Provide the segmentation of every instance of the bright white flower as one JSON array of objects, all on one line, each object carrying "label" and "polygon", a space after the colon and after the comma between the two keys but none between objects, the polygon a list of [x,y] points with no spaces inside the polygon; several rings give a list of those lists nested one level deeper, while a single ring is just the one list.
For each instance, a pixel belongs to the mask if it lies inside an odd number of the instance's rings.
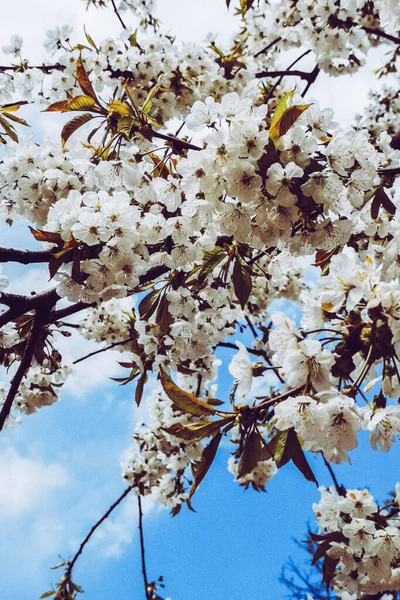
[{"label": "bright white flower", "polygon": [[185,121],[188,128],[194,131],[200,131],[215,122],[218,116],[217,105],[213,97],[207,97],[204,102],[196,101],[193,105],[190,112]]},{"label": "bright white flower", "polygon": [[288,385],[294,388],[304,385],[309,381],[317,391],[326,390],[330,388],[330,368],[335,360],[332,353],[322,347],[318,340],[307,339],[295,344],[288,345],[285,358],[283,361],[282,368],[285,374]]},{"label": "bright white flower", "polygon": [[275,163],[268,169],[267,174],[266,188],[271,195],[275,196],[278,203],[283,206],[290,206],[296,203],[296,196],[292,191],[295,182],[294,179],[302,177],[303,173],[303,169],[291,161],[286,166],[284,170],[280,164],[281,163]]},{"label": "bright white flower", "polygon": [[12,54],[16,56],[20,55],[23,44],[23,38],[17,35],[12,35],[10,40],[10,44],[2,47],[2,50],[4,54]]},{"label": "bright white flower", "polygon": [[228,367],[230,373],[239,383],[237,390],[238,395],[242,399],[247,396],[251,388],[253,372],[253,367],[246,347],[240,342],[235,342],[239,349],[239,351],[232,359]]},{"label": "bright white flower", "polygon": [[394,406],[388,406],[379,410],[374,415],[370,410],[368,416],[366,415],[367,430],[371,431],[370,439],[370,443],[373,449],[376,450],[379,444],[381,452],[385,452],[389,451],[394,441],[394,436],[400,433],[400,408],[399,404]]}]

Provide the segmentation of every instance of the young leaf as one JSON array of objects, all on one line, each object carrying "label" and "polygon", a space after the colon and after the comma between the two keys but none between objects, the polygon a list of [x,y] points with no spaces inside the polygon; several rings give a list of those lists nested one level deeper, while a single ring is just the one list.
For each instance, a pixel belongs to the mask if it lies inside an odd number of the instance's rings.
[{"label": "young leaf", "polygon": [[311,103],[306,105],[296,105],[291,107],[286,110],[282,116],[279,121],[279,136],[284,136],[287,132],[298,119],[305,110],[311,106]]},{"label": "young leaf", "polygon": [[151,292],[143,298],[138,307],[139,314],[142,319],[148,320],[154,313],[158,305],[160,299],[160,295],[163,289],[156,289]]},{"label": "young leaf", "polygon": [[290,430],[289,434],[290,440],[288,438],[288,442],[291,446],[291,457],[293,462],[297,468],[304,476],[308,481],[313,482],[318,486],[318,483],[309,465],[302,448],[298,438],[294,431]]},{"label": "young leaf", "polygon": [[91,97],[97,102],[97,97],[91,83],[81,58],[78,58],[76,65],[76,72],[75,76],[84,94]]},{"label": "young leaf", "polygon": [[388,213],[393,215],[396,211],[396,207],[388,196],[383,187],[378,187],[375,194],[374,198],[371,204],[371,208],[370,210],[372,219],[377,219],[379,214],[380,207],[382,206]]},{"label": "young leaf", "polygon": [[270,124],[270,130],[273,128],[280,119],[286,110],[288,106],[289,101],[293,96],[295,92],[295,90],[293,90],[283,95],[276,108]]},{"label": "young leaf", "polygon": [[74,132],[82,126],[94,118],[92,114],[86,113],[83,114],[74,118],[65,125],[62,130],[61,135],[62,146],[64,147],[67,141]]},{"label": "young leaf", "polygon": [[208,437],[220,429],[224,425],[233,420],[233,417],[229,417],[224,419],[220,419],[216,421],[205,421],[185,426],[178,423],[163,429],[169,434],[182,439],[190,441],[196,441]]},{"label": "young leaf", "polygon": [[242,310],[245,306],[251,293],[252,287],[252,282],[251,271],[247,264],[239,257],[237,257],[234,267],[232,276],[235,293],[239,301],[242,308]]},{"label": "young leaf", "polygon": [[139,377],[136,387],[135,394],[135,401],[138,407],[140,404],[142,399],[145,383],[147,382],[148,378],[146,371]]},{"label": "young leaf", "polygon": [[63,112],[91,109],[89,108],[95,107],[95,100],[91,97],[87,95],[82,95],[72,98],[68,103],[68,110]]},{"label": "young leaf", "polygon": [[56,590],[51,590],[45,593],[40,596],[40,600],[47,598],[48,598],[55,595],[56,594]]},{"label": "young leaf", "polygon": [[58,101],[49,105],[46,109],[43,110],[43,112],[67,112],[69,109],[69,100],[61,100],[63,101]]},{"label": "young leaf", "polygon": [[268,443],[268,447],[278,467],[282,466],[281,462],[284,455],[284,453],[288,436],[288,431],[287,430],[283,431],[278,431],[276,435]]},{"label": "young leaf", "polygon": [[162,369],[160,369],[160,379],[163,389],[178,409],[183,412],[199,416],[215,414],[215,409],[192,394],[183,390],[176,385]]},{"label": "young leaf", "polygon": [[62,240],[61,235],[58,233],[54,232],[50,232],[38,229],[34,229],[30,225],[29,228],[31,232],[37,241],[54,243],[58,244],[63,241]]},{"label": "young leaf", "polygon": [[168,301],[165,295],[161,299],[157,310],[156,319],[157,324],[160,326],[161,331],[167,335],[169,335],[171,326],[173,322],[173,318],[169,310],[169,306]]},{"label": "young leaf", "polygon": [[198,463],[196,463],[193,469],[194,473],[194,481],[190,491],[189,498],[191,498],[197,489],[207,473],[215,457],[220,441],[222,437],[222,433],[217,433],[212,439],[208,445],[204,448],[201,459]]},{"label": "young leaf", "polygon": [[253,430],[247,438],[244,444],[244,447],[239,461],[238,468],[238,473],[237,478],[239,479],[252,471],[258,463],[261,451],[263,446],[261,441],[259,431]]},{"label": "young leaf", "polygon": [[125,104],[118,100],[114,100],[108,104],[108,109],[109,107],[110,112],[114,112],[120,115],[121,116],[130,116],[131,114],[131,109]]},{"label": "young leaf", "polygon": [[300,105],[292,106],[286,109],[279,118],[274,123],[269,130],[269,135],[276,147],[280,137],[286,133],[297,120],[305,110],[311,106],[311,104],[306,105]]}]

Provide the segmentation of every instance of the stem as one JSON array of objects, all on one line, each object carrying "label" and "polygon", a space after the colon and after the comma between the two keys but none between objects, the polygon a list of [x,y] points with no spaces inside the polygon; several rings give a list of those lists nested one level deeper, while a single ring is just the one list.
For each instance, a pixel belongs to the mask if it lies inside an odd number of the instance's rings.
[{"label": "stem", "polygon": [[11,262],[15,262],[27,265],[28,264],[47,263],[50,259],[52,255],[49,251],[26,250],[22,250],[0,247],[0,263]]},{"label": "stem", "polygon": [[67,570],[67,574],[71,575],[72,570],[77,560],[82,553],[84,548],[96,530],[109,516],[113,511],[132,490],[132,486],[128,486],[123,493],[110,507],[107,511],[96,524],[92,527],[87,535],[81,544],[77,552],[70,563]]},{"label": "stem", "polygon": [[145,592],[145,596],[147,600],[151,600],[151,596],[148,587],[149,587],[146,567],[145,556],[145,548],[143,526],[143,516],[141,499],[141,495],[139,493],[138,498],[138,509],[139,521],[138,525],[140,541],[141,562],[144,588]]},{"label": "stem", "polygon": [[12,380],[7,396],[0,412],[0,431],[2,431],[5,423],[11,411],[12,405],[23,378],[30,366],[38,340],[39,335],[42,328],[42,319],[37,315],[36,315],[20,364]]},{"label": "stem", "polygon": [[397,37],[388,34],[381,30],[378,30],[364,26],[362,26],[361,29],[370,34],[378,36],[391,41],[397,44],[400,44],[400,38],[395,38]]},{"label": "stem", "polygon": [[307,79],[307,84],[300,97],[304,97],[313,83],[314,83],[320,72],[320,70],[318,65],[316,65],[309,75]]},{"label": "stem", "polygon": [[278,37],[254,55],[254,58],[256,58],[267,51],[272,47],[278,43],[283,38],[279,37]]},{"label": "stem", "polygon": [[333,482],[336,490],[339,495],[343,496],[344,488],[343,486],[339,484],[332,468],[330,464],[325,457],[323,452],[321,450],[321,454],[323,458],[325,464],[329,472]]},{"label": "stem", "polygon": [[270,398],[269,397],[259,404],[257,407],[258,408],[278,402],[298,393],[298,392],[303,390],[304,386],[303,385],[291,390],[280,395],[276,397]]},{"label": "stem", "polygon": [[101,349],[92,352],[74,361],[73,360],[73,364],[77,364],[81,362],[86,359],[98,354],[106,351],[115,347],[125,344],[134,339],[134,336],[129,337],[129,338],[115,342]]},{"label": "stem", "polygon": [[111,0],[111,3],[113,7],[114,11],[120,22],[124,30],[128,29],[121,17],[115,3],[115,0]]},{"label": "stem", "polygon": [[[267,103],[278,86],[281,82],[283,78],[283,76],[281,76],[277,81],[268,94],[267,98],[265,99],[265,103]],[[292,67],[296,64],[306,55],[312,51],[308,50],[303,53],[303,54],[290,64],[287,70],[289,71]]]}]

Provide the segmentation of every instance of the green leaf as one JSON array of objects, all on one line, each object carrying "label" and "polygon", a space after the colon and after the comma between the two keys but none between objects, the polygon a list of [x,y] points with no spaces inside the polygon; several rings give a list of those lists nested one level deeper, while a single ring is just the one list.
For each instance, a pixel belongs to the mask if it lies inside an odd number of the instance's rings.
[{"label": "green leaf", "polygon": [[75,97],[68,101],[68,107],[61,112],[75,111],[89,109],[96,106],[95,100],[91,97],[86,95],[82,95]]},{"label": "green leaf", "polygon": [[268,443],[268,447],[270,451],[273,456],[278,468],[281,466],[281,461],[283,457],[285,449],[288,436],[288,431],[286,430],[284,431],[279,431]]},{"label": "green leaf", "polygon": [[290,436],[290,442],[292,446],[292,453],[291,457],[293,462],[298,469],[304,476],[307,480],[314,483],[318,486],[318,483],[310,467],[300,443],[297,435],[293,432]]},{"label": "green leaf", "polygon": [[78,58],[76,65],[76,71],[75,75],[78,82],[81,88],[85,95],[89,96],[97,102],[97,97],[91,83],[81,58]]},{"label": "green leaf", "polygon": [[171,326],[173,322],[173,318],[169,310],[169,304],[167,299],[165,295],[161,299],[157,310],[156,319],[157,324],[158,324],[161,330],[164,334],[169,335]]},{"label": "green leaf", "polygon": [[94,118],[92,114],[86,113],[83,114],[74,118],[65,125],[62,130],[61,135],[62,146],[64,147],[67,141],[74,132],[82,126]]},{"label": "green leaf", "polygon": [[139,314],[142,319],[148,320],[154,313],[157,308],[160,298],[162,291],[162,288],[154,290],[144,297],[140,303],[138,307]]},{"label": "green leaf", "polygon": [[48,598],[55,595],[56,594],[56,590],[51,590],[45,593],[40,596],[40,600],[47,598]]},{"label": "green leaf", "polygon": [[288,106],[289,101],[293,96],[296,90],[293,90],[283,95],[276,108],[270,124],[270,130],[275,126],[282,116],[286,110]]},{"label": "green leaf", "polygon": [[220,419],[216,421],[200,422],[188,426],[184,426],[179,423],[177,423],[169,427],[162,429],[169,434],[188,441],[196,441],[210,436],[220,429],[224,425],[233,420],[233,417],[229,417],[224,419]]},{"label": "green leaf", "polygon": [[371,204],[371,218],[374,220],[378,218],[379,212],[381,206],[390,214],[395,214],[396,210],[395,206],[383,188],[384,187],[378,187],[374,196],[374,198]]},{"label": "green leaf", "polygon": [[89,44],[98,52],[100,52],[99,51],[95,43],[91,37],[87,32],[85,27],[84,25],[84,30],[86,38]]},{"label": "green leaf", "polygon": [[279,121],[279,135],[282,136],[286,134],[287,132],[298,119],[305,110],[309,108],[311,104],[305,105],[296,105],[291,107],[286,110],[282,116]]},{"label": "green leaf", "polygon": [[215,409],[192,394],[183,390],[176,385],[162,369],[160,369],[160,379],[163,389],[178,409],[185,413],[188,413],[193,415],[200,416],[215,414]]},{"label": "green leaf", "polygon": [[28,226],[31,232],[37,241],[53,243],[58,244],[63,241],[59,233],[55,232],[46,231],[38,229],[34,229],[32,226]]},{"label": "green leaf", "polygon": [[234,267],[232,276],[235,293],[239,301],[242,308],[242,310],[245,306],[251,293],[252,287],[252,281],[251,270],[245,262],[239,257],[237,257]]},{"label": "green leaf", "polygon": [[204,449],[202,455],[201,460],[195,464],[193,468],[194,480],[193,484],[190,491],[189,498],[191,498],[197,489],[207,473],[214,459],[220,442],[223,434],[219,432],[214,436],[210,442]]},{"label": "green leaf", "polygon": [[146,371],[140,376],[140,377],[137,383],[135,393],[135,401],[138,407],[140,404],[142,399],[145,383],[146,383],[148,379]]},{"label": "green leaf", "polygon": [[259,431],[253,430],[249,435],[245,441],[243,450],[239,461],[238,468],[238,473],[237,478],[239,479],[251,472],[256,466],[259,460],[261,452],[263,446],[261,441]]},{"label": "green leaf", "polygon": [[331,583],[337,566],[340,560],[340,558],[334,559],[326,555],[322,567],[323,581],[325,584],[327,589],[329,589]]}]

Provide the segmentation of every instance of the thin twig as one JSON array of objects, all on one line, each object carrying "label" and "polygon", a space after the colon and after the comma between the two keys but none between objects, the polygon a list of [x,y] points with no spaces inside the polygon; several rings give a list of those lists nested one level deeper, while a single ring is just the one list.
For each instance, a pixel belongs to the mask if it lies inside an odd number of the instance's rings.
[{"label": "thin twig", "polygon": [[140,543],[141,560],[143,580],[144,588],[145,592],[145,596],[147,600],[151,600],[151,596],[150,594],[147,574],[145,558],[145,548],[143,526],[143,516],[141,499],[141,495],[139,493],[138,497],[138,510],[139,520],[138,524]]},{"label": "thin twig", "polygon": [[323,458],[325,464],[328,470],[334,484],[336,490],[338,494],[343,496],[344,494],[344,486],[339,484],[335,474],[330,464],[325,457],[323,452],[321,450],[321,454]]},{"label": "thin twig", "polygon": [[122,345],[131,341],[134,339],[134,336],[129,337],[129,338],[115,342],[101,349],[92,352],[74,361],[73,360],[73,364],[77,364],[81,362],[86,359],[101,353],[118,346]]},{"label": "thin twig", "polygon": [[262,54],[266,52],[272,47],[278,43],[283,38],[279,37],[278,37],[266,46],[259,51],[254,55],[254,58],[256,58]]},{"label": "thin twig", "polygon": [[42,320],[39,315],[36,315],[32,327],[20,364],[11,382],[9,390],[6,398],[0,412],[0,431],[2,431],[6,421],[11,411],[12,405],[17,393],[22,380],[29,368],[33,357],[38,340],[39,335],[43,325]]},{"label": "thin twig", "polygon": [[384,31],[371,28],[362,25],[361,29],[370,34],[378,36],[393,42],[397,44],[400,44],[400,39],[385,32]]},{"label": "thin twig", "polygon": [[113,511],[132,490],[132,486],[129,486],[118,499],[114,502],[103,516],[96,523],[91,529],[81,544],[77,552],[73,558],[70,562],[67,571],[67,575],[71,575],[72,570],[75,564],[79,557],[82,553],[84,548],[94,533],[97,529],[109,516]]},{"label": "thin twig", "polygon": [[114,11],[120,22],[124,30],[128,29],[121,17],[115,3],[115,0],[111,0],[111,3],[113,7]]}]

